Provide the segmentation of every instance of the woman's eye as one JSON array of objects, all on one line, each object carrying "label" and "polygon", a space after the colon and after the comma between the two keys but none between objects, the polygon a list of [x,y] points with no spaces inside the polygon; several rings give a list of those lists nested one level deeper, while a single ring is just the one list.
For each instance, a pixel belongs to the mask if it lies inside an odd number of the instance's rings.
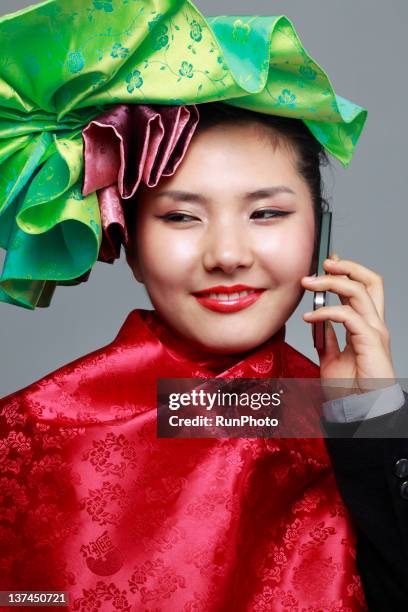
[{"label": "woman's eye", "polygon": [[[197,220],[197,217],[195,217],[186,213],[169,213],[158,216],[166,222],[187,223],[193,220]],[[283,217],[291,214],[290,212],[278,210],[270,209],[264,209],[256,211],[252,214],[252,218],[261,219],[269,219],[277,217]]]},{"label": "woman's eye", "polygon": [[282,217],[291,214],[290,212],[270,209],[264,209],[253,212],[253,217],[255,214],[255,218],[267,219],[277,217]]},{"label": "woman's eye", "polygon": [[159,217],[165,221],[170,222],[178,222],[185,223],[198,218],[192,216],[185,213],[166,213],[168,214],[162,215]]}]

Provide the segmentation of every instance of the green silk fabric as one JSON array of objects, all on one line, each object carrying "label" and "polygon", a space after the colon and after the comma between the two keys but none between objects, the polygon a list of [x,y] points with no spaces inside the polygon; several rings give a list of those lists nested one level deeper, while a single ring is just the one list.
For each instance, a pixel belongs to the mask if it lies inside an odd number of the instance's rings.
[{"label": "green silk fabric", "polygon": [[82,130],[89,121],[117,103],[197,104],[218,101],[260,112],[302,119],[319,142],[346,167],[349,163],[367,117],[366,110],[337,95],[324,71],[305,51],[289,19],[283,16],[218,16],[204,18],[192,2],[185,0],[51,0],[0,18],[0,246],[7,251],[0,281],[0,301],[32,309],[49,305],[56,285],[77,285],[96,262],[101,241],[101,221],[96,193],[82,196],[83,155]]}]

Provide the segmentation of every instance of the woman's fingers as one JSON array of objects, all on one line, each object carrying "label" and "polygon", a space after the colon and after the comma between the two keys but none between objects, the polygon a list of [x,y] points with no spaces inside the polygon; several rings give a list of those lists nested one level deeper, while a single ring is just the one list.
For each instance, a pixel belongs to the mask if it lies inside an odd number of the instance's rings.
[{"label": "woman's fingers", "polygon": [[303,317],[309,322],[323,321],[326,320],[342,323],[352,336],[359,336],[362,344],[365,348],[369,345],[373,346],[383,343],[383,336],[381,332],[368,324],[363,317],[359,314],[349,305],[324,306],[312,312],[304,313]]},{"label": "woman's fingers", "polygon": [[[329,259],[332,260],[336,261],[340,261],[340,258],[337,253],[334,252],[329,255]],[[338,296],[342,304],[349,304],[349,301],[347,297],[342,296]],[[341,277],[348,278],[347,275],[338,275]]]},{"label": "woman's fingers", "polygon": [[325,333],[325,344],[324,351],[326,358],[329,357],[330,359],[337,358],[340,353],[341,353],[336,333],[333,326],[332,322],[330,320],[326,322]]},{"label": "woman's fingers", "polygon": [[[384,320],[384,291],[382,278],[376,273],[350,260],[338,260],[332,255],[330,259],[325,260],[323,265],[328,274],[315,277],[302,277],[301,284],[311,291],[331,291],[338,295],[341,305],[324,306],[303,315],[304,320],[312,324],[321,321],[327,321],[325,350],[320,355],[321,378],[329,378],[339,372],[341,376],[345,374],[357,378],[395,378],[390,349],[390,335]],[[331,322],[342,323],[346,331],[346,346],[341,353]]]},{"label": "woman's fingers", "polygon": [[352,280],[348,277],[341,276],[335,276],[330,274],[313,278],[306,277],[302,280],[302,284],[314,291],[332,291],[339,295],[339,297],[347,298],[348,304],[344,304],[342,299],[343,305],[348,305],[352,308],[371,326],[379,331],[383,331],[384,325],[379,316],[374,303],[365,286],[360,282]]},{"label": "woman's fingers", "polygon": [[378,274],[372,270],[362,265],[351,260],[345,260],[341,259],[337,260],[330,259],[326,259],[324,263],[324,268],[329,274],[340,275],[347,275],[350,279],[363,284],[374,304],[379,317],[383,323],[385,321],[384,290],[384,285],[383,278]]}]

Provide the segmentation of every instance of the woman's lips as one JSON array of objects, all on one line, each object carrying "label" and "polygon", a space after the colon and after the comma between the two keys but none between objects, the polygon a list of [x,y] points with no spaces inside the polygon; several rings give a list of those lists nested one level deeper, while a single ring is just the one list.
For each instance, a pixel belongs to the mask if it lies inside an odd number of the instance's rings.
[{"label": "woman's lips", "polygon": [[248,307],[256,301],[257,301],[265,289],[263,289],[250,291],[247,295],[232,299],[225,299],[210,297],[210,295],[193,295],[201,305],[209,309],[218,312],[227,313],[236,312]]}]

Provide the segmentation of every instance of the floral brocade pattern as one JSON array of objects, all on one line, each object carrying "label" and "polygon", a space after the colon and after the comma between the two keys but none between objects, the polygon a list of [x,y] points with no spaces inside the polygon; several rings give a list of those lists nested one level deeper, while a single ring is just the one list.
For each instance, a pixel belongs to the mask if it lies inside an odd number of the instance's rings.
[{"label": "floral brocade pattern", "polygon": [[141,310],[132,311],[114,342],[63,367],[30,386],[1,400],[0,477],[0,590],[65,590],[70,594],[67,610],[85,612],[102,610],[142,612],[226,612],[361,612],[367,609],[355,563],[355,534],[340,496],[322,439],[157,439],[156,434],[155,384],[158,377],[220,376],[271,377],[318,377],[319,367],[284,342],[284,334],[277,335],[247,358],[233,362],[220,356],[211,359],[183,348],[152,312]]},{"label": "floral brocade pattern", "polygon": [[349,164],[367,118],[367,110],[336,94],[325,71],[306,52],[290,20],[286,16],[231,15],[204,17],[190,0],[48,0],[43,3],[0,19],[0,247],[7,251],[0,279],[0,301],[32,309],[49,305],[57,285],[77,284],[86,280],[102,246],[101,216],[95,191],[79,199],[83,176],[83,151],[81,133],[90,121],[119,104],[191,105],[219,101],[263,113],[302,119],[319,142],[345,166]]}]

